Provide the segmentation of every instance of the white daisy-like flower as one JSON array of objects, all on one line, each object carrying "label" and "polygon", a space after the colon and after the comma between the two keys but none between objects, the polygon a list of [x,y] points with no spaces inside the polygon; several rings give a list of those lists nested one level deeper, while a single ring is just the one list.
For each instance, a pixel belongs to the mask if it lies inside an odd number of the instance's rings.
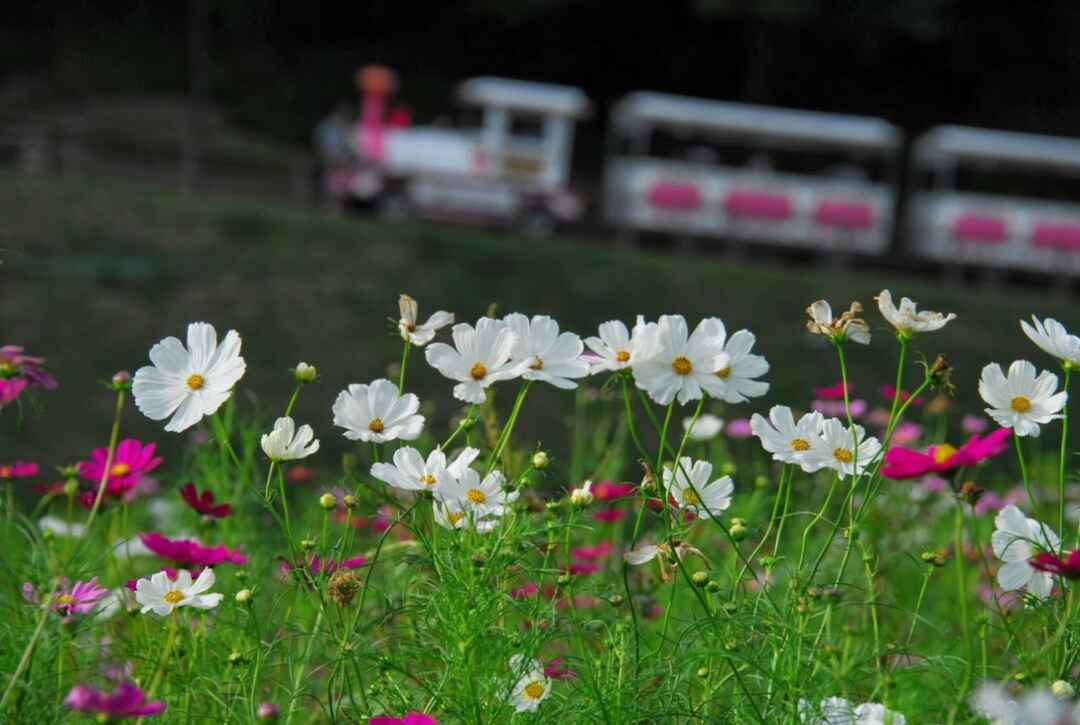
[{"label": "white daisy-like flower", "polygon": [[1047,318],[1042,321],[1032,315],[1032,325],[1023,320],[1020,321],[1021,328],[1027,337],[1041,349],[1066,364],[1073,367],[1080,367],[1080,337],[1068,333],[1064,326],[1056,320]]},{"label": "white daisy-like flower", "polygon": [[1039,551],[1058,552],[1060,540],[1057,534],[1046,525],[1026,516],[1013,504],[1002,509],[995,518],[995,528],[991,540],[994,555],[1005,563],[997,570],[997,581],[1004,591],[1025,590],[1036,597],[1047,598],[1053,589],[1053,577],[1051,573],[1037,570],[1029,562]]},{"label": "white daisy-like flower", "polygon": [[152,347],[148,355],[153,365],[140,367],[133,379],[132,388],[135,404],[142,413],[152,420],[163,420],[172,416],[165,428],[166,432],[181,432],[195,424],[204,416],[213,414],[228,398],[234,386],[244,374],[246,367],[244,359],[240,356],[241,340],[236,330],[230,330],[219,345],[214,327],[206,322],[189,323],[187,334],[187,349],[176,337],[167,337]]},{"label": "white daisy-like flower", "polygon": [[416,490],[437,491],[440,484],[446,480],[446,473],[457,478],[479,454],[479,450],[474,448],[466,448],[453,463],[448,465],[445,453],[439,448],[434,449],[425,460],[421,453],[413,447],[405,446],[394,452],[392,464],[383,462],[375,463],[371,469],[371,475],[390,485],[403,490]]},{"label": "white daisy-like flower", "polygon": [[841,421],[835,418],[822,421],[820,434],[811,440],[811,448],[805,455],[805,462],[810,466],[835,469],[843,477],[862,474],[874,461],[881,451],[881,444],[875,437],[867,436],[863,427],[858,425],[854,425],[854,436],[851,428],[845,427]]},{"label": "white daisy-like flower", "polygon": [[570,332],[560,332],[557,322],[549,316],[536,315],[531,319],[520,313],[510,313],[503,320],[516,336],[511,355],[512,360],[521,366],[521,377],[527,380],[543,381],[562,389],[572,389],[578,386],[573,380],[589,375],[589,364],[581,357],[584,346],[579,336]]},{"label": "white daisy-like flower", "polygon": [[213,569],[208,567],[204,569],[193,583],[190,572],[183,569],[179,570],[175,581],[170,580],[165,570],[158,572],[149,579],[142,578],[137,581],[135,598],[142,608],[142,614],[151,611],[160,616],[168,616],[178,607],[189,606],[199,609],[211,609],[217,606],[223,597],[221,593],[205,593],[216,583]]},{"label": "white daisy-like flower", "polygon": [[917,311],[916,304],[909,298],[903,296],[898,309],[894,304],[889,290],[885,289],[881,291],[876,298],[882,315],[901,335],[909,337],[917,333],[931,332],[939,330],[956,317],[955,313],[944,314],[932,311]]},{"label": "white daisy-like flower", "polygon": [[1014,698],[1002,684],[987,682],[980,685],[970,701],[972,709],[989,719],[992,725],[1080,725],[1080,704],[1056,697],[1053,693],[1042,688],[1027,691],[1018,699]]},{"label": "white daisy-like flower", "polygon": [[830,303],[824,300],[818,300],[810,305],[806,311],[809,317],[806,328],[812,333],[822,335],[837,341],[841,341],[849,339],[860,344],[869,345],[871,339],[869,327],[865,321],[857,316],[862,312],[862,305],[857,302],[852,302],[849,310],[834,318]]},{"label": "white daisy-like flower", "polygon": [[808,725],[906,725],[906,718],[901,714],[887,709],[884,705],[877,703],[866,703],[855,705],[846,699],[838,697],[824,699],[816,710],[806,700],[800,700],[799,705],[800,721]]},{"label": "white daisy-like flower", "polygon": [[39,519],[38,524],[39,528],[43,531],[49,531],[54,535],[63,537],[82,538],[85,533],[85,526],[80,523],[70,523],[58,517],[50,515],[46,515]]},{"label": "white daisy-like flower", "polygon": [[454,323],[454,314],[449,312],[440,310],[431,315],[424,324],[417,324],[418,304],[414,299],[405,294],[401,294],[399,298],[400,319],[398,324],[401,337],[413,345],[422,347],[430,342],[435,336],[438,330]]},{"label": "white daisy-like flower", "polygon": [[747,330],[739,330],[728,338],[723,322],[717,318],[707,318],[702,324],[728,359],[719,361],[717,368],[713,370],[713,378],[704,387],[711,396],[732,404],[746,402],[751,398],[766,395],[770,384],[755,379],[768,372],[770,366],[764,357],[750,352],[756,340],[755,336]]},{"label": "white daisy-like flower", "polygon": [[821,413],[815,411],[803,415],[797,423],[789,406],[776,405],[770,409],[768,419],[757,413],[753,414],[750,421],[751,430],[760,440],[763,448],[773,454],[773,459],[784,463],[799,464],[807,473],[819,470],[822,464],[818,461],[808,459],[813,442],[820,434],[824,419]]},{"label": "white daisy-like flower", "polygon": [[397,439],[414,441],[421,433],[425,418],[417,413],[419,402],[417,396],[411,393],[399,396],[397,385],[386,379],[378,379],[369,384],[350,384],[347,390],[340,392],[332,408],[334,424],[346,429],[343,435],[351,440],[379,443]]},{"label": "white daisy-like flower", "polygon": [[734,487],[732,479],[728,476],[724,476],[714,481],[710,481],[713,470],[712,464],[705,461],[693,461],[688,457],[682,457],[674,470],[665,468],[663,472],[663,483],[668,493],[675,498],[679,508],[689,510],[699,517],[713,518],[730,506]]},{"label": "white daisy-like flower", "polygon": [[310,425],[304,424],[297,429],[292,418],[287,416],[276,419],[272,432],[261,435],[261,447],[265,454],[273,461],[297,460],[310,456],[319,450],[320,444],[318,440],[314,438],[314,432]]},{"label": "white daisy-like flower", "polygon": [[511,695],[515,708],[515,712],[536,712],[541,702],[549,696],[552,687],[551,680],[545,675],[543,666],[537,660],[525,657],[519,654],[512,657],[510,661],[510,669],[518,679],[514,687]]},{"label": "white daisy-like flower", "polygon": [[666,405],[677,399],[680,405],[701,398],[704,390],[718,382],[715,372],[730,365],[731,357],[722,351],[723,341],[716,338],[715,327],[710,320],[703,320],[690,335],[686,321],[681,315],[664,315],[655,326],[647,326],[641,333],[640,346],[636,349],[632,367],[636,385],[643,390],[658,404]]},{"label": "white daisy-like flower", "polygon": [[485,389],[494,382],[516,378],[521,372],[521,366],[511,360],[511,354],[517,338],[504,322],[488,318],[480,318],[475,328],[467,323],[459,323],[452,328],[453,346],[443,343],[435,343],[426,348],[425,354],[428,363],[446,377],[459,382],[453,389],[454,397],[465,402],[474,403],[483,403],[485,399]]},{"label": "white daisy-like flower", "polygon": [[998,364],[992,362],[983,368],[979,385],[980,396],[991,407],[984,410],[1000,425],[1013,429],[1016,435],[1038,437],[1040,433],[1040,426],[1063,416],[1059,413],[1067,402],[1067,392],[1056,393],[1058,380],[1056,375],[1048,371],[1036,374],[1036,369],[1030,362],[1019,360],[1010,364],[1007,378]]},{"label": "white daisy-like flower", "polygon": [[684,418],[683,423],[684,430],[687,430],[687,435],[690,440],[701,442],[708,441],[716,437],[723,430],[724,420],[714,415],[708,413],[704,413],[698,417],[696,421],[691,417]]},{"label": "white daisy-like flower", "polygon": [[[593,374],[604,371],[614,372],[630,368],[634,361],[635,349],[639,344],[641,335],[647,326],[642,316],[638,315],[633,331],[629,331],[623,322],[615,320],[602,323],[599,327],[599,336],[586,338],[584,342],[595,355],[589,358]],[[656,323],[647,323],[654,326]]]},{"label": "white daisy-like flower", "polygon": [[461,505],[462,509],[473,514],[479,519],[489,516],[501,516],[504,512],[505,506],[516,498],[507,494],[503,487],[506,479],[499,470],[492,471],[481,480],[479,472],[467,467],[458,472],[458,475],[446,475],[435,493],[437,498],[443,502],[453,502]]}]

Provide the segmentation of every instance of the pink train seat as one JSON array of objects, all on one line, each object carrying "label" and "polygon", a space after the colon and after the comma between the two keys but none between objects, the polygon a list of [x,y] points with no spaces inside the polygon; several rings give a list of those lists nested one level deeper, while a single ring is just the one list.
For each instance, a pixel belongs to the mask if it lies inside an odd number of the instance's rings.
[{"label": "pink train seat", "polygon": [[954,240],[961,242],[971,242],[989,244],[996,244],[1005,242],[1007,238],[1007,225],[1005,219],[1001,217],[982,214],[961,214],[954,218],[951,228]]},{"label": "pink train seat", "polygon": [[659,209],[671,211],[694,211],[700,208],[703,203],[702,194],[698,187],[692,184],[671,182],[656,182],[650,188],[647,195],[648,202],[652,206]]},{"label": "pink train seat", "polygon": [[814,212],[813,218],[819,225],[852,230],[865,230],[872,227],[874,219],[873,207],[869,204],[864,202],[825,200],[818,205]]},{"label": "pink train seat", "polygon": [[1036,223],[1032,238],[1033,246],[1044,249],[1051,249],[1067,251],[1080,251],[1080,223],[1063,223],[1059,222],[1051,223]]},{"label": "pink train seat", "polygon": [[794,204],[788,196],[779,193],[747,190],[734,190],[728,194],[724,200],[724,206],[728,215],[735,217],[742,217],[778,221],[789,220],[794,214]]}]

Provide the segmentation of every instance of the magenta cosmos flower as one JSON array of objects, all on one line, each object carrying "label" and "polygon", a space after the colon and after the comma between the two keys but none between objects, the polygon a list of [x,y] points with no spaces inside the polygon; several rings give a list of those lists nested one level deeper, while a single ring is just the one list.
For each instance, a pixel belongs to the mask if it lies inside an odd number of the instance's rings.
[{"label": "magenta cosmos flower", "polygon": [[226,504],[214,505],[214,495],[211,491],[207,490],[199,494],[193,483],[188,483],[181,489],[180,493],[185,502],[198,513],[217,519],[229,516],[232,512],[231,505]]},{"label": "magenta cosmos flower", "polygon": [[53,601],[52,605],[55,610],[65,617],[74,614],[87,614],[93,611],[99,600],[107,594],[108,590],[99,586],[95,577],[87,582],[77,582],[69,589],[65,588]]},{"label": "magenta cosmos flower", "polygon": [[[818,400],[844,400],[844,381],[840,381],[832,386],[826,387],[814,387],[814,398]],[[854,385],[849,383],[847,387],[847,392],[849,396],[854,394]]]},{"label": "magenta cosmos flower", "polygon": [[[111,495],[120,497],[135,489],[146,474],[155,469],[162,463],[163,458],[154,456],[156,443],[144,444],[134,439],[124,439],[117,447],[109,471],[106,492]],[[84,461],[79,464],[79,472],[81,476],[95,484],[99,484],[105,473],[105,465],[108,455],[108,448],[98,448],[93,451],[89,461]]]},{"label": "magenta cosmos flower", "polygon": [[140,538],[145,546],[159,556],[182,565],[210,566],[226,563],[241,565],[246,563],[248,559],[245,555],[238,551],[232,550],[223,545],[211,547],[204,546],[193,540],[171,540],[157,532],[139,533]]},{"label": "magenta cosmos flower", "polygon": [[981,461],[998,455],[1008,448],[1008,441],[1012,433],[1011,429],[1001,428],[985,437],[973,436],[960,448],[956,449],[947,444],[932,446],[924,453],[894,446],[886,453],[882,470],[883,476],[896,480],[901,480],[921,477],[929,473],[938,473],[965,466],[971,466]]},{"label": "magenta cosmos flower", "polygon": [[0,378],[8,379],[23,378],[32,386],[48,390],[56,389],[57,385],[55,378],[43,368],[45,358],[26,355],[23,347],[14,345],[0,346]]},{"label": "magenta cosmos flower", "polygon": [[373,717],[369,719],[369,725],[438,725],[438,721],[432,716],[427,714],[413,711],[415,712],[410,712],[399,718],[397,717],[385,715]]},{"label": "magenta cosmos flower", "polygon": [[1062,557],[1046,552],[1040,553],[1031,559],[1029,563],[1033,568],[1072,580],[1080,579],[1080,548]]},{"label": "magenta cosmos flower", "polygon": [[80,712],[102,716],[107,720],[159,715],[167,708],[163,701],[147,702],[145,694],[132,682],[123,682],[111,694],[86,685],[78,685],[69,692],[63,703],[70,708]]},{"label": "magenta cosmos flower", "polygon": [[631,496],[636,492],[636,485],[632,483],[618,483],[611,481],[599,481],[593,485],[591,491],[595,501],[608,501]]},{"label": "magenta cosmos flower", "polygon": [[30,462],[19,461],[9,464],[0,464],[0,480],[9,480],[34,476],[38,474],[39,470],[38,464]]}]

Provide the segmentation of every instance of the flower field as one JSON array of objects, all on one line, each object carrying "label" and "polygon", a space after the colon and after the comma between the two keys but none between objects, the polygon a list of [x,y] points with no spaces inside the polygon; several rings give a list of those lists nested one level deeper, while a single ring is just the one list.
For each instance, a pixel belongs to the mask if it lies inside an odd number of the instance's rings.
[{"label": "flower field", "polygon": [[[1075,693],[1080,670],[1074,584],[1080,577],[1080,498],[1068,425],[1070,376],[1080,361],[1080,340],[1048,314],[1067,319],[1067,308],[1048,300],[1018,320],[960,294],[939,314],[881,288],[855,302],[828,283],[796,303],[794,281],[761,309],[762,330],[734,295],[700,315],[679,314],[679,290],[662,284],[636,315],[637,289],[620,296],[601,275],[570,318],[493,307],[485,289],[456,294],[458,267],[447,261],[448,280],[403,285],[417,296],[379,297],[356,318],[390,322],[363,340],[365,363],[350,364],[330,337],[279,364],[293,331],[228,323],[246,316],[227,306],[203,322],[164,313],[133,355],[116,356],[107,333],[81,336],[93,372],[65,360],[81,352],[40,348],[49,335],[0,339],[0,476],[4,543],[0,720],[14,722],[455,723],[459,722],[1080,723]],[[616,282],[636,281],[632,258]],[[139,229],[146,207],[122,223]],[[773,273],[747,265],[751,282]]]}]

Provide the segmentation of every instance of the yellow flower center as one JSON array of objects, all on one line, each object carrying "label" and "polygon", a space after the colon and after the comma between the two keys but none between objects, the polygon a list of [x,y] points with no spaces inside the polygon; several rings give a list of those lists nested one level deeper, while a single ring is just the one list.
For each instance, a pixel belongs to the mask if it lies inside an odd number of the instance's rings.
[{"label": "yellow flower center", "polygon": [[114,477],[119,477],[127,475],[131,472],[131,467],[125,463],[117,463],[110,468],[110,475]]},{"label": "yellow flower center", "polygon": [[478,505],[486,503],[487,497],[483,491],[474,488],[468,490],[466,495],[469,501]]},{"label": "yellow flower center", "polygon": [[544,366],[543,358],[537,357],[536,356],[536,360],[529,367],[533,370],[543,370]]},{"label": "yellow flower center", "polygon": [[464,513],[451,511],[447,513],[447,518],[451,525],[455,525],[459,522],[464,518]]},{"label": "yellow flower center", "polygon": [[1026,396],[1016,396],[1011,401],[1011,408],[1018,413],[1027,413],[1031,408],[1031,402]]},{"label": "yellow flower center", "polygon": [[540,681],[532,681],[524,688],[524,692],[529,699],[538,700],[544,695],[545,689],[544,684]]},{"label": "yellow flower center", "polygon": [[376,417],[370,421],[369,426],[369,430],[375,433],[381,433],[384,429],[384,423],[380,418]]},{"label": "yellow flower center", "polygon": [[935,448],[933,456],[936,464],[943,464],[949,461],[956,452],[956,449],[952,446],[948,444],[941,444]]},{"label": "yellow flower center", "polygon": [[173,604],[177,604],[185,599],[186,595],[180,590],[172,590],[164,593],[163,599],[166,603]]},{"label": "yellow flower center", "polygon": [[420,482],[428,486],[432,486],[436,484],[436,477],[431,474],[425,474],[419,477]]},{"label": "yellow flower center", "polygon": [[487,372],[486,366],[482,362],[478,362],[470,369],[470,374],[473,379],[478,381],[483,379],[486,376]]},{"label": "yellow flower center", "polygon": [[198,390],[205,385],[205,378],[201,375],[193,372],[187,379],[186,383],[189,390],[194,391]]},{"label": "yellow flower center", "polygon": [[75,600],[71,594],[62,594],[56,600],[57,604],[64,605],[69,605],[74,604]]},{"label": "yellow flower center", "polygon": [[691,362],[687,357],[679,356],[672,361],[672,368],[677,375],[686,376],[690,374],[693,370],[693,366]]},{"label": "yellow flower center", "polygon": [[631,356],[629,351],[625,350],[620,350],[616,353],[615,358],[617,362],[622,363],[628,362]]},{"label": "yellow flower center", "polygon": [[844,464],[852,463],[854,457],[850,450],[842,448],[838,448],[834,450],[834,455],[835,459]]},{"label": "yellow flower center", "polygon": [[804,439],[797,438],[791,441],[791,448],[795,451],[806,451],[810,449],[810,443]]},{"label": "yellow flower center", "polygon": [[683,492],[683,498],[686,505],[701,505],[701,499],[695,491],[691,489],[688,489]]},{"label": "yellow flower center", "polygon": [[731,369],[729,365],[715,372],[716,377],[725,380],[729,378],[731,373]]}]

